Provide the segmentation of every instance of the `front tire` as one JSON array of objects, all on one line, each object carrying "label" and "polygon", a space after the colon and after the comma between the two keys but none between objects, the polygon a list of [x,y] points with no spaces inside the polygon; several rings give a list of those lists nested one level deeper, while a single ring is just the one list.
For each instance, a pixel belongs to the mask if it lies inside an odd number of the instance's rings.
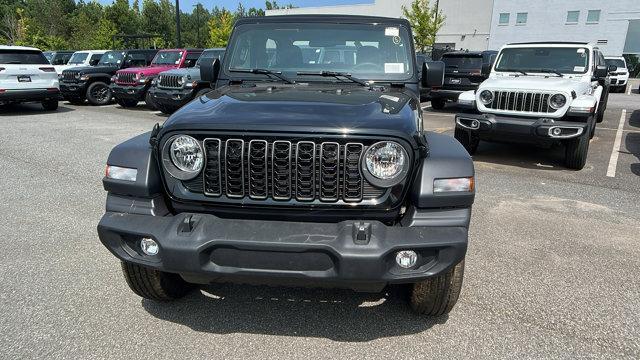
[{"label": "front tire", "polygon": [[478,136],[470,131],[457,127],[456,126],[454,133],[454,138],[460,142],[470,155],[475,154],[479,145],[480,140],[479,140]]},{"label": "front tire", "polygon": [[58,100],[46,100],[42,102],[42,107],[43,105],[44,110],[49,111],[54,111],[58,109],[59,104]]},{"label": "front tire", "polygon": [[129,108],[136,107],[138,103],[138,101],[137,100],[129,99],[117,99],[117,103],[122,107],[125,108]]},{"label": "front tire", "polygon": [[112,98],[112,92],[109,86],[105,82],[96,81],[89,85],[87,89],[86,97],[89,103],[95,106],[101,106],[106,105],[110,103]]},{"label": "front tire", "polygon": [[410,297],[410,304],[413,311],[418,314],[428,316],[441,316],[449,313],[457,302],[462,287],[464,271],[464,259],[445,274],[429,278],[413,285]]},{"label": "front tire", "polygon": [[127,283],[133,292],[146,299],[161,301],[170,301],[178,299],[182,297],[190,291],[194,286],[184,281],[179,275],[160,271],[130,263],[122,262],[122,266],[123,274]]},{"label": "front tire", "polygon": [[434,110],[443,110],[446,104],[446,100],[444,99],[432,99],[431,101],[431,105]]},{"label": "front tire", "polygon": [[577,138],[565,141],[565,166],[570,169],[579,170],[583,169],[586,163],[590,139],[590,129]]},{"label": "front tire", "polygon": [[154,101],[152,96],[150,92],[148,90],[145,95],[145,102],[148,108],[149,108],[152,110],[159,110],[158,107]]}]

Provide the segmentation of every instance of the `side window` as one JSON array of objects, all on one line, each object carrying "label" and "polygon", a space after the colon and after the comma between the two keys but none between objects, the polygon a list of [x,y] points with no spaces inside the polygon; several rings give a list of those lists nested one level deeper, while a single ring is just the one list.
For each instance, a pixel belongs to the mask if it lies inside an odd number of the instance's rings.
[{"label": "side window", "polygon": [[202,53],[187,53],[183,67],[188,68],[194,67],[197,61],[197,60],[201,54]]},{"label": "side window", "polygon": [[90,59],[89,61],[89,65],[92,66],[93,66],[97,65],[100,60],[102,56],[101,54],[93,54]]},{"label": "side window", "polygon": [[144,54],[136,53],[129,53],[127,56],[126,63],[125,61],[127,67],[142,67],[147,65],[147,63],[146,58]]}]

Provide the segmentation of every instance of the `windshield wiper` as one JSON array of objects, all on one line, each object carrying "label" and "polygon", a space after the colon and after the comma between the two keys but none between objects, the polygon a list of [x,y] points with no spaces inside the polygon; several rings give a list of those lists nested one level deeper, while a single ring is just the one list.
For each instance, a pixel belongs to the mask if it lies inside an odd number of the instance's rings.
[{"label": "windshield wiper", "polygon": [[231,72],[242,73],[260,74],[267,75],[272,75],[289,84],[295,84],[295,82],[285,76],[280,72],[278,72],[266,69],[259,68],[247,69],[233,68],[228,70]]},{"label": "windshield wiper", "polygon": [[359,84],[363,86],[371,86],[366,82],[351,75],[351,74],[343,72],[325,71],[318,72],[298,72],[297,75],[300,76],[314,76],[329,77],[333,77],[338,79],[345,78],[355,83]]},{"label": "windshield wiper", "polygon": [[496,69],[496,71],[505,72],[514,72],[519,73],[526,76],[528,75],[525,71],[514,69]]},{"label": "windshield wiper", "polygon": [[531,71],[536,72],[552,73],[558,75],[559,77],[563,77],[563,74],[561,73],[557,70],[553,69],[548,69],[545,68],[541,69],[535,69]]}]

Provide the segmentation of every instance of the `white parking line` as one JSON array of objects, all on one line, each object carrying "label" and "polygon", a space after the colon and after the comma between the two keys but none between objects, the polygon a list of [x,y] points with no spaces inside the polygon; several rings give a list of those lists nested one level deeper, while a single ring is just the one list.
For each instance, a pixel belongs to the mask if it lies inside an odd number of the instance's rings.
[{"label": "white parking line", "polygon": [[623,131],[624,124],[626,119],[626,109],[623,109],[621,115],[613,147],[610,159],[606,176],[609,177],[615,177],[616,170],[619,153]]}]

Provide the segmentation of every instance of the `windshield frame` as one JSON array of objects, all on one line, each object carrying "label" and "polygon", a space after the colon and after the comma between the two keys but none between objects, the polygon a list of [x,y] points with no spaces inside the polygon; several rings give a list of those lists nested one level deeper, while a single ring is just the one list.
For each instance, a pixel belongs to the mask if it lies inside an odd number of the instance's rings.
[{"label": "windshield frame", "polygon": [[[402,21],[378,21],[350,21],[346,22],[318,21],[305,21],[297,19],[292,19],[287,21],[259,22],[252,22],[246,21],[237,23],[233,30],[226,48],[221,69],[219,80],[232,80],[264,82],[275,80],[260,74],[254,74],[243,72],[234,72],[229,70],[233,69],[237,69],[237,67],[231,67],[231,61],[238,42],[238,36],[245,32],[252,26],[261,26],[268,25],[280,28],[290,25],[299,27],[306,24],[321,25],[363,25],[401,28],[402,34],[406,34],[407,62],[410,69],[409,74],[402,78],[401,77],[389,79],[368,76],[360,79],[374,83],[393,83],[414,84],[419,81],[418,76],[419,72],[416,65],[415,48],[411,28]],[[291,71],[284,71],[287,77],[298,83],[337,83],[344,84],[349,82],[328,77],[300,76],[296,75],[297,70],[292,69]],[[278,72],[282,71],[279,69],[269,69]],[[307,69],[310,71],[314,70],[318,71],[321,69]],[[354,77],[359,77],[359,74],[353,74]]]},{"label": "windshield frame", "polygon": [[[172,66],[181,65],[183,62],[187,52],[184,50],[163,50],[157,52],[150,64],[152,66],[156,65],[163,66]],[[168,54],[170,53],[174,53],[179,54],[178,63],[174,61],[169,63],[160,63],[156,62],[162,54]]]},{"label": "windshield frame", "polygon": [[[82,52],[76,52],[72,54],[67,64],[71,65],[84,64],[85,62],[89,57],[90,53],[81,51]],[[84,56],[80,62],[72,62],[72,60],[77,56],[81,56],[79,55],[84,55]]]},{"label": "windshield frame", "polygon": [[[525,72],[528,74],[548,74],[548,71],[539,71],[542,70],[557,70],[564,75],[584,75],[590,73],[593,63],[593,55],[591,49],[588,47],[583,45],[577,46],[540,44],[535,46],[508,46],[501,49],[497,56],[493,66],[493,71],[504,73]],[[567,72],[565,70],[545,68],[533,68],[529,69],[525,68],[506,68],[500,69],[499,67],[505,50],[511,50],[514,49],[575,49],[576,51],[579,49],[584,49],[587,57],[586,65],[584,71],[580,72],[579,71]]]},{"label": "windshield frame", "polygon": [[[120,66],[124,60],[126,53],[123,51],[107,51],[101,56],[100,60],[97,65],[98,66]],[[121,61],[120,62],[112,63],[106,63],[102,62],[103,58],[104,58],[111,53],[119,54],[117,59]]]}]

